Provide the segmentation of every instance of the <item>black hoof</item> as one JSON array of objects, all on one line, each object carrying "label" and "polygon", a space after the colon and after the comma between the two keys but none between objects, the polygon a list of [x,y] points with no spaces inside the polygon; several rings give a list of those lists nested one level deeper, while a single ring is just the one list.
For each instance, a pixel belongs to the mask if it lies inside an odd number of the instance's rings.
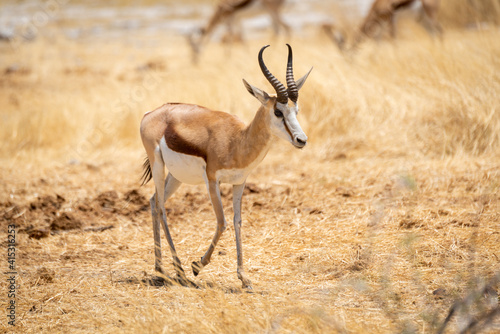
[{"label": "black hoof", "polygon": [[203,264],[202,266],[201,261],[195,261],[197,262],[192,262],[192,270],[194,275],[197,276],[203,267]]},{"label": "black hoof", "polygon": [[189,283],[188,279],[184,276],[184,277],[180,275],[176,275],[174,279],[174,281],[180,285],[185,287],[189,285]]},{"label": "black hoof", "polygon": [[171,283],[163,277],[159,276],[154,276],[150,278],[152,279],[143,280],[143,282],[151,286],[159,287],[163,286],[167,286],[171,285]]},{"label": "black hoof", "polygon": [[174,280],[176,283],[184,287],[199,288],[197,284],[192,281],[191,281],[184,276],[184,277],[177,275],[175,279]]},{"label": "black hoof", "polygon": [[161,275],[165,276],[166,274],[161,266],[156,266],[155,264],[155,272],[159,273]]}]

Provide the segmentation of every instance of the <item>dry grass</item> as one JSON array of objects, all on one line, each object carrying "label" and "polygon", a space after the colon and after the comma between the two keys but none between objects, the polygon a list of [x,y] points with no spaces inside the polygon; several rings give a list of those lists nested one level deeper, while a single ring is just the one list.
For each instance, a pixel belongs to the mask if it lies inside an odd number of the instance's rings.
[{"label": "dry grass", "polygon": [[[285,41],[294,45],[297,78],[314,65],[314,69],[301,93],[301,113],[299,117],[311,143],[301,152],[280,141],[249,179],[252,191],[244,195],[243,218],[245,265],[255,290],[251,293],[241,291],[236,272],[234,231],[231,225],[222,237],[212,263],[196,278],[188,273],[201,289],[172,286],[156,287],[146,284],[153,274],[153,244],[147,200],[152,193],[152,185],[137,188],[143,154],[137,130],[142,114],[168,101],[192,102],[239,115],[248,122],[259,105],[242,86],[241,79],[270,90],[255,61],[258,49],[270,41],[264,37],[230,48],[213,42],[204,53],[199,66],[192,66],[186,42],[179,36],[131,36],[125,41],[69,41],[57,35],[37,40],[12,50],[8,44],[1,44],[0,136],[1,236],[5,240],[7,223],[18,223],[17,246],[18,283],[16,332],[195,332],[218,333],[250,332],[303,333],[354,332],[436,332],[456,300],[470,296],[452,318],[447,330],[458,331],[498,306],[498,282],[491,281],[500,270],[500,109],[500,53],[499,30],[447,30],[442,40],[433,39],[420,27],[400,21],[407,29],[396,42],[367,42],[356,55],[344,59],[319,31],[312,31],[306,37],[276,38],[265,55],[269,68],[280,78],[284,77]],[[203,187],[183,186],[167,204],[169,223],[184,266],[202,256],[215,229],[214,217]],[[63,231],[54,227],[64,217],[83,226]],[[230,190],[223,186],[225,214],[231,222]],[[498,316],[488,327],[480,322],[478,328],[495,333],[500,327]],[[2,317],[1,330],[12,331]],[[482,287],[489,282],[492,288],[483,294]],[[100,233],[95,228],[113,225]],[[1,279],[1,292],[7,284]]]}]

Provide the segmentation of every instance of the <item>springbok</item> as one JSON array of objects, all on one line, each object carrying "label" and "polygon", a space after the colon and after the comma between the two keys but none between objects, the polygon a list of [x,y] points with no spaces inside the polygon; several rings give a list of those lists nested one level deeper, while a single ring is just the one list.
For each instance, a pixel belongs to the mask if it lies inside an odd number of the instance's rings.
[{"label": "springbok", "polygon": [[[363,21],[356,35],[352,48],[354,48],[362,41],[363,37],[374,38],[378,28],[382,28],[383,24],[388,24],[390,36],[394,38],[396,34],[395,21],[395,16],[396,12],[408,7],[418,0],[375,0],[372,5],[367,15]],[[426,15],[429,21],[430,26],[433,32],[442,33],[442,29],[440,24],[437,19],[437,15],[439,8],[440,0],[419,0],[422,5],[421,19]],[[331,25],[325,24],[323,28],[327,34],[337,45],[341,49],[343,49],[345,40],[343,33],[340,32]]]},{"label": "springbok", "polygon": [[[261,104],[252,122],[247,126],[234,115],[196,105],[179,103],[168,103],[144,115],[140,128],[141,138],[147,154],[147,159],[144,164],[143,184],[153,179],[155,186],[155,193],[150,200],[155,248],[155,271],[164,273],[161,264],[160,221],[166,235],[172,256],[177,278],[183,285],[188,282],[173,243],[166,220],[165,202],[178,188],[182,183],[193,184],[205,183],[216,216],[217,226],[212,242],[201,260],[192,263],[192,269],[195,276],[208,264],[219,239],[227,225],[224,215],[219,186],[220,182],[233,184],[233,203],[237,256],[237,274],[242,283],[243,288],[251,289],[251,282],[245,275],[243,267],[241,232],[241,212],[242,196],[247,176],[263,159],[269,150],[274,135],[288,141],[297,148],[303,148],[308,140],[297,119],[298,110],[298,93],[312,69],[296,82],[293,77],[292,48],[288,45],[288,56],[286,78],[287,88],[267,69],[262,57],[264,50],[270,45],[262,47],[258,55],[258,60],[261,70],[276,92],[275,96],[253,86],[243,79],[246,88]],[[165,165],[169,171],[165,179]]]},{"label": "springbok", "polygon": [[216,9],[208,21],[207,25],[199,29],[194,33],[188,36],[189,43],[193,52],[193,56],[195,60],[201,51],[202,47],[209,39],[216,27],[220,24],[224,22],[226,23],[229,36],[230,39],[235,39],[235,36],[233,28],[234,14],[244,9],[250,7],[250,5],[256,2],[260,2],[266,11],[270,14],[275,34],[279,33],[280,27],[284,28],[286,32],[290,32],[290,27],[282,20],[280,12],[285,0],[219,0]]}]

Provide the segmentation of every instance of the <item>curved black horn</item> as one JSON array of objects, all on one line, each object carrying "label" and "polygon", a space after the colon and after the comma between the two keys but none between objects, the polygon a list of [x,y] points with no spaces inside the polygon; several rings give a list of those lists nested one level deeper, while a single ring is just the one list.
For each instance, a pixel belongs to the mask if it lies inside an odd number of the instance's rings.
[{"label": "curved black horn", "polygon": [[267,80],[268,80],[275,90],[277,94],[277,102],[279,102],[283,104],[286,104],[288,99],[288,95],[287,90],[283,84],[269,71],[264,63],[263,58],[262,59],[263,52],[269,45],[262,47],[259,53],[258,58],[259,64],[262,71]]},{"label": "curved black horn", "polygon": [[288,57],[286,75],[286,80],[288,88],[287,91],[289,97],[293,102],[297,102],[298,98],[298,89],[295,81],[293,75],[293,58],[292,49],[290,45],[286,44],[288,48]]}]

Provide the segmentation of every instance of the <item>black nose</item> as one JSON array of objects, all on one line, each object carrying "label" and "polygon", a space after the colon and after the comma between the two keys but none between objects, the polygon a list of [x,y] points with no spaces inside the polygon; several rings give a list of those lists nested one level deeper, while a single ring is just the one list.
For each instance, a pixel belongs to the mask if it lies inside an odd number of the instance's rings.
[{"label": "black nose", "polygon": [[306,141],[299,138],[296,139],[297,143],[299,143],[301,145],[306,145]]}]

